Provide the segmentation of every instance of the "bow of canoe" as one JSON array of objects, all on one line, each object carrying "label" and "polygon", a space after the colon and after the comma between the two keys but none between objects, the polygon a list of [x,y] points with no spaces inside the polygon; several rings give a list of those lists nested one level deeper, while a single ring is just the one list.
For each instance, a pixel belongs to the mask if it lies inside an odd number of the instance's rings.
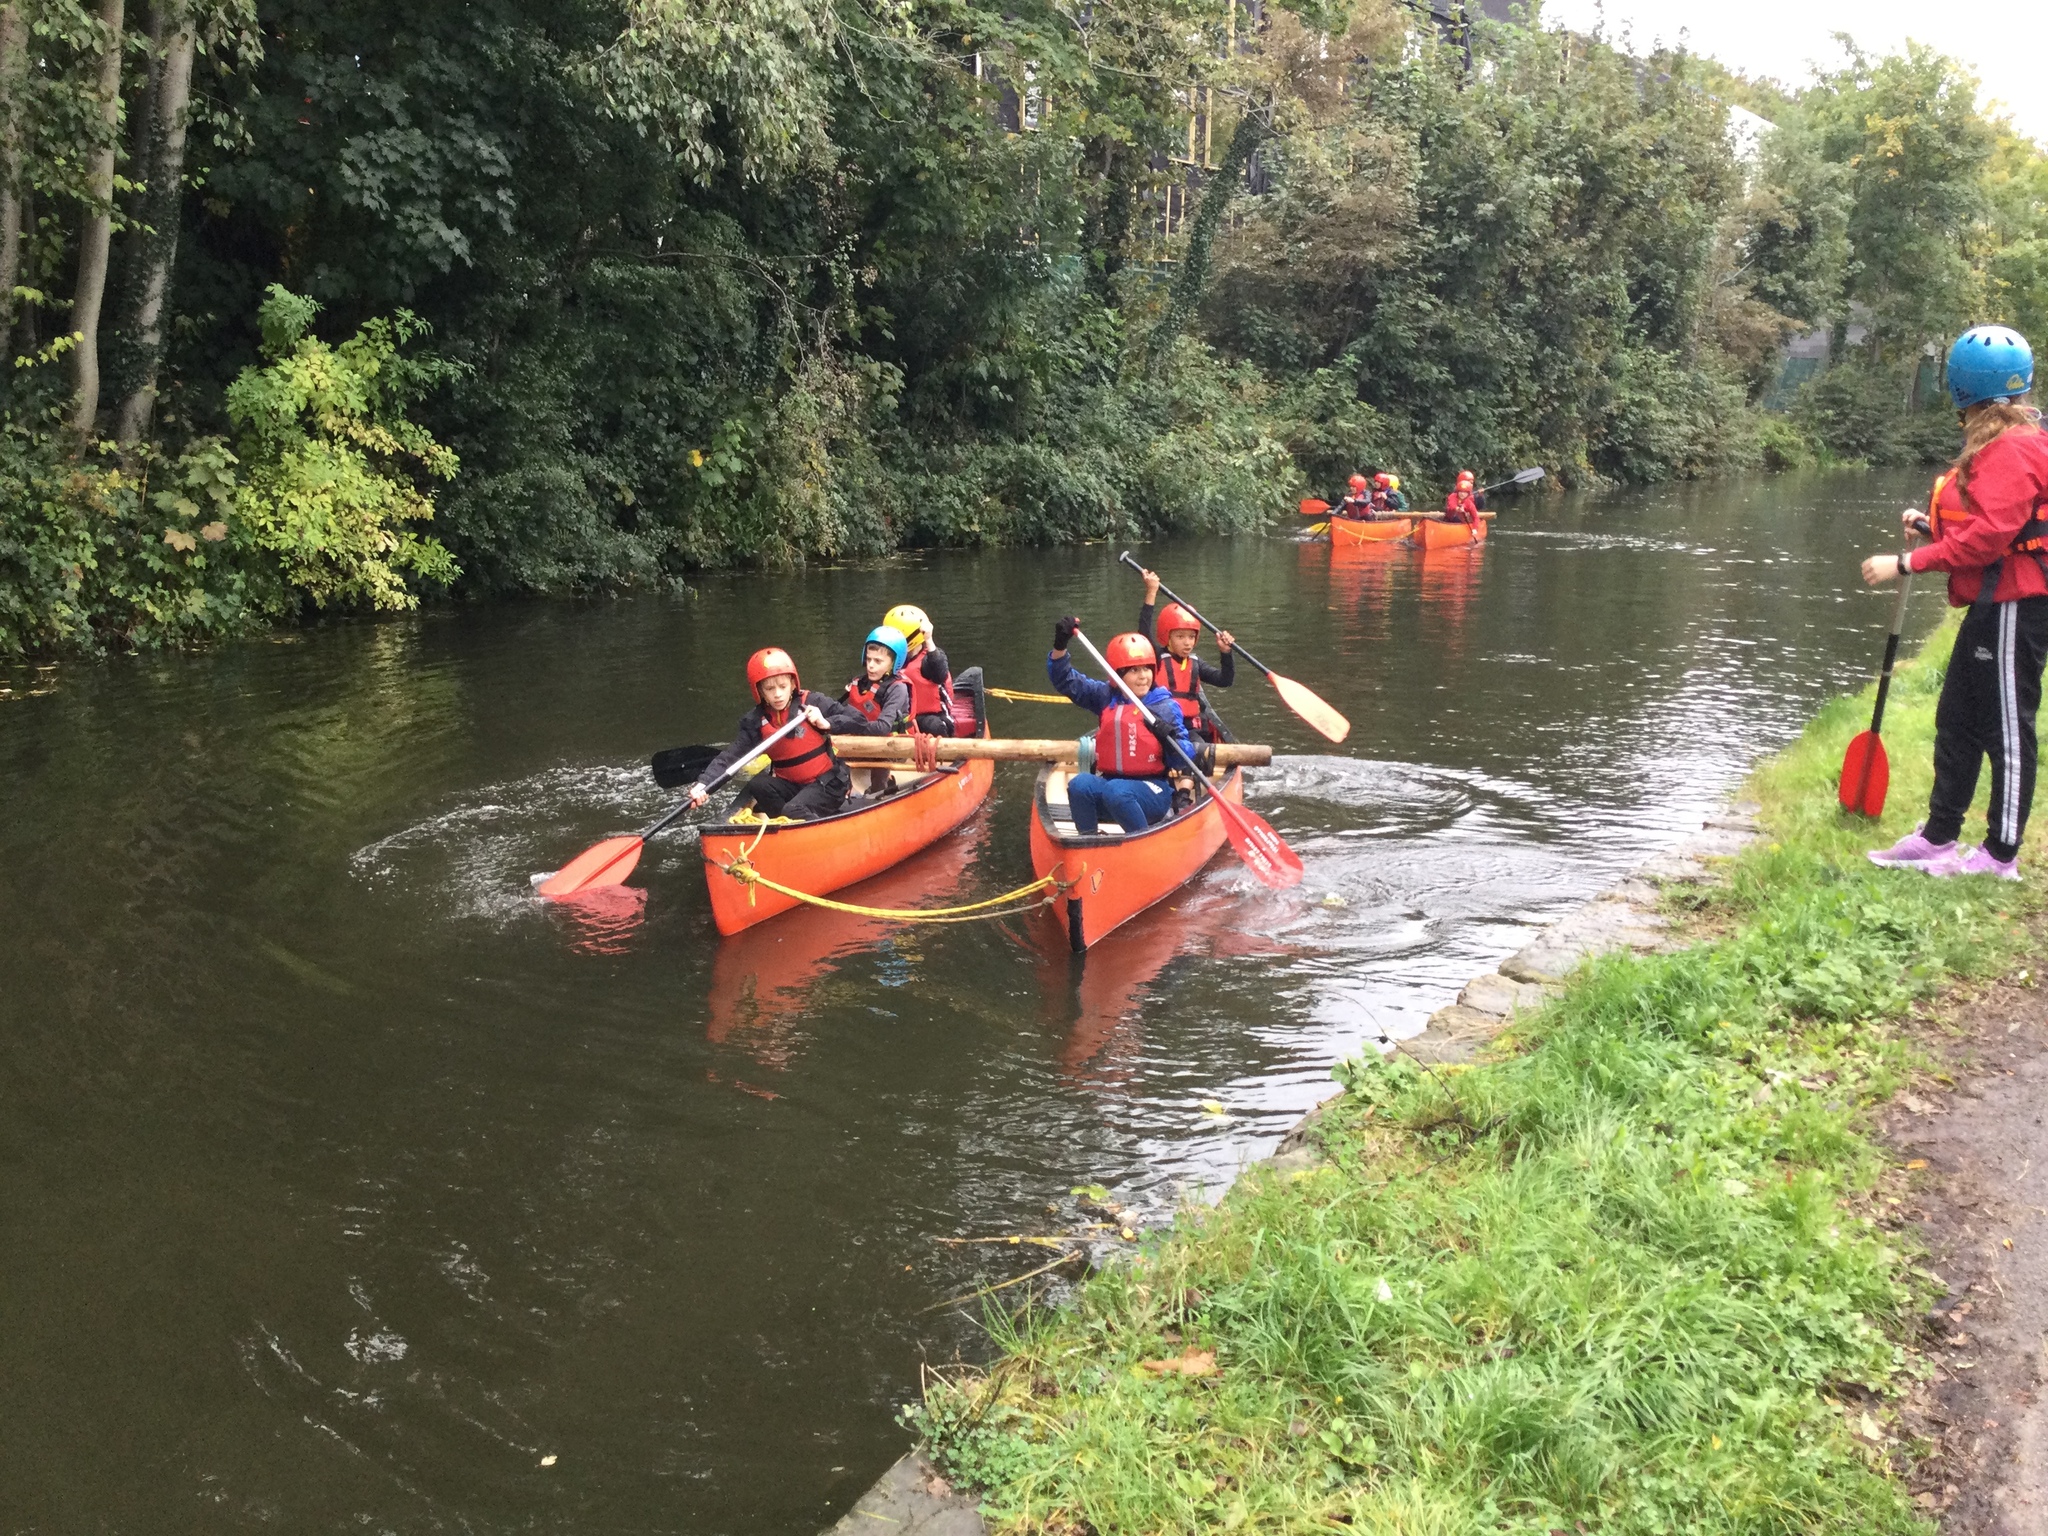
[{"label": "bow of canoe", "polygon": [[1424,549],[1430,550],[1472,547],[1485,542],[1490,524],[1482,518],[1474,529],[1464,524],[1430,520],[1415,520],[1413,527],[1412,542]]},{"label": "bow of canoe", "polygon": [[1329,521],[1331,541],[1335,544],[1355,545],[1380,543],[1398,540],[1408,535],[1413,524],[1411,519],[1398,517],[1369,520],[1333,517]]},{"label": "bow of canoe", "polygon": [[699,834],[715,924],[722,935],[733,935],[801,904],[794,898],[731,874],[728,867],[742,855],[763,876],[810,895],[825,895],[883,872],[954,830],[985,803],[993,783],[994,763],[984,759],[948,764],[879,799],[859,798],[832,816],[801,822],[709,825]]},{"label": "bow of canoe", "polygon": [[[1055,872],[1065,889],[1052,908],[1064,927],[1071,950],[1079,952],[1187,882],[1216,854],[1228,835],[1211,798],[1204,796],[1199,805],[1140,833],[1106,832],[1083,834],[1074,826],[1066,792],[1068,769],[1051,766],[1040,773],[1034,794],[1030,841],[1034,874],[1041,879]],[[1219,793],[1234,803],[1242,804],[1242,769],[1231,771],[1219,786]]]}]

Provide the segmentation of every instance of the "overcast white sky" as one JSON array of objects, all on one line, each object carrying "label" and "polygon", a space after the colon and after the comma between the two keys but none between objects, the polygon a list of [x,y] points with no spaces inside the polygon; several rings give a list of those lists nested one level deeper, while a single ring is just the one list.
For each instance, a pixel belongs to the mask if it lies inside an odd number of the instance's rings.
[{"label": "overcast white sky", "polygon": [[1690,50],[1716,58],[1747,73],[1770,75],[1790,83],[1804,83],[1816,61],[1833,67],[1842,58],[1831,34],[1846,30],[1869,52],[1892,51],[1910,37],[1961,60],[1981,78],[1984,97],[2000,101],[2021,131],[2048,145],[2048,7],[2037,3],[1967,4],[1949,0],[1705,0],[1556,0],[1544,0],[1545,22],[1588,32],[1603,9],[1610,35],[1631,31],[1636,49],[1678,41],[1683,30]]}]

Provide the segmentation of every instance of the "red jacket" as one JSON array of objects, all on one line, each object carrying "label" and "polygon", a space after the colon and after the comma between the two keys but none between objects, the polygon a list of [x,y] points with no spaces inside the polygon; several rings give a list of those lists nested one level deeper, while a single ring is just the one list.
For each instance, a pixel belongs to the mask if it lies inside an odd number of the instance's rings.
[{"label": "red jacket", "polygon": [[1978,598],[1986,568],[1999,564],[1998,580],[1990,599],[1997,602],[2048,595],[2048,572],[2042,557],[2011,548],[2027,524],[2040,516],[2048,497],[2048,433],[2015,429],[1994,440],[1979,452],[1967,471],[1969,516],[1938,539],[1907,554],[1907,567],[1914,572],[1943,571],[1949,573],[1948,594],[1952,606],[1968,607]]}]

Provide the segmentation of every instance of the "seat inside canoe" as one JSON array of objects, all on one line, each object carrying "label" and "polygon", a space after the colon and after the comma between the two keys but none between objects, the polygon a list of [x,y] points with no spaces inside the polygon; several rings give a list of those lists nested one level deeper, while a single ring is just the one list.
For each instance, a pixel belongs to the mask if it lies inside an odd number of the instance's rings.
[{"label": "seat inside canoe", "polygon": [[[1097,833],[1082,834],[1073,820],[1068,790],[1070,770],[1055,766],[1047,774],[1044,787],[1045,804],[1050,817],[1050,830],[1057,839],[1064,840],[1087,836],[1099,841],[1123,839],[1138,835],[1123,831],[1117,823],[1105,822]],[[1146,830],[1151,831],[1167,825],[1188,812],[1184,811],[1173,812]],[[1211,782],[1220,785],[1225,775],[1219,773],[1211,775]],[[1204,798],[1198,796],[1194,805],[1201,805]]]}]

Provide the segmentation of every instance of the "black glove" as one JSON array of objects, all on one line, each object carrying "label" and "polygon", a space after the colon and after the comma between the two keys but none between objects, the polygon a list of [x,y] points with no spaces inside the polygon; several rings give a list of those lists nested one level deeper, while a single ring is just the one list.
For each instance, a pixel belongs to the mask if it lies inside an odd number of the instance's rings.
[{"label": "black glove", "polygon": [[1205,775],[1213,775],[1215,767],[1215,744],[1205,740],[1197,741],[1193,754],[1193,760],[1200,771]]},{"label": "black glove", "polygon": [[1082,629],[1081,621],[1076,617],[1068,616],[1057,620],[1054,628],[1052,649],[1056,652],[1063,652],[1067,650],[1075,633]]}]

